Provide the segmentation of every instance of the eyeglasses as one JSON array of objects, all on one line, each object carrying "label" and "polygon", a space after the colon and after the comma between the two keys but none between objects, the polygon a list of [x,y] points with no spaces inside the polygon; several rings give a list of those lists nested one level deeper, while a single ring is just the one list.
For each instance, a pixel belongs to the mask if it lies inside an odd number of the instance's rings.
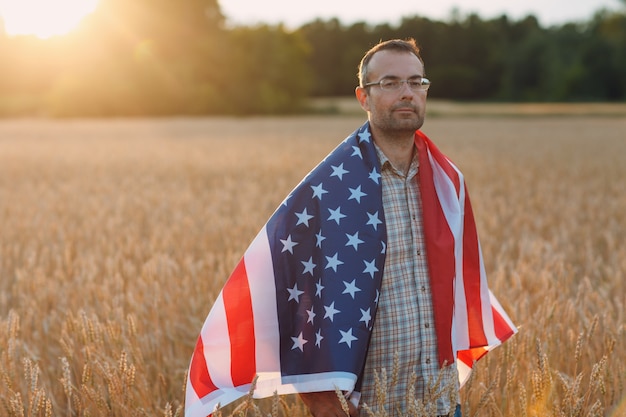
[{"label": "eyeglasses", "polygon": [[384,91],[397,91],[401,89],[404,83],[406,83],[412,91],[427,91],[431,84],[430,80],[426,78],[415,78],[404,80],[395,79],[391,78],[384,78],[377,82],[373,82],[364,84],[363,88],[374,86],[378,86]]}]

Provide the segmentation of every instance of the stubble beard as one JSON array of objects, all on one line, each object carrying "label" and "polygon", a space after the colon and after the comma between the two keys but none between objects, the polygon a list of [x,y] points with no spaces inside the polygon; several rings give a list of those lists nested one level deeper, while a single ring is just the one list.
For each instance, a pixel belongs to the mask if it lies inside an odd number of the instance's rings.
[{"label": "stubble beard", "polygon": [[383,116],[385,117],[375,117],[372,122],[380,131],[392,136],[398,136],[410,134],[414,134],[416,130],[420,129],[424,123],[424,115],[416,110],[415,113],[415,117],[408,118],[404,117],[398,117],[398,115],[394,113],[392,109]]}]

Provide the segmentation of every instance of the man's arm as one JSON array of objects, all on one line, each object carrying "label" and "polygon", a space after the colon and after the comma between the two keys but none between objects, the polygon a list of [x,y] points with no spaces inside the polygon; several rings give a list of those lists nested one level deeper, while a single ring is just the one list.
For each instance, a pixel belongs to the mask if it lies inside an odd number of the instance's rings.
[{"label": "man's arm", "polygon": [[[344,417],[346,416],[336,392],[332,391],[324,391],[322,392],[300,393],[301,398],[310,411],[313,417]],[[355,405],[348,401],[349,413],[349,417],[358,417],[358,411]]]}]

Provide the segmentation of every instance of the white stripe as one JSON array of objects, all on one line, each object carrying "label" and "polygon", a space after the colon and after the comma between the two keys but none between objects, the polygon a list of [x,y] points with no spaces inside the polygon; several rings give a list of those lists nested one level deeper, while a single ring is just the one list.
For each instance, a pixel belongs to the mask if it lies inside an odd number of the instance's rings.
[{"label": "white stripe", "polygon": [[213,360],[207,361],[208,371],[213,382],[217,387],[232,387],[233,385],[231,374],[231,362],[230,339],[227,324],[222,291],[220,292],[206,320],[201,332],[204,349],[204,358],[221,358],[218,360]]},{"label": "white stripe", "polygon": [[279,332],[275,283],[273,265],[266,228],[264,226],[245,253],[244,258],[251,295],[254,320],[254,329],[256,341],[256,363],[258,372],[280,372],[279,343],[280,337]]},{"label": "white stripe", "polygon": [[480,282],[482,318],[484,332],[487,339],[488,346],[497,345],[501,343],[496,336],[491,305],[490,292],[487,282],[486,273],[484,265],[480,243],[478,241],[478,245],[480,268]]},{"label": "white stripe", "polygon": [[454,293],[454,307],[451,330],[451,340],[453,352],[456,357],[456,351],[469,349],[469,331],[467,327],[467,305],[463,277],[463,244],[465,189],[464,179],[460,171],[451,162],[450,165],[456,172],[459,177],[460,185],[458,198],[455,184],[429,152],[429,158],[433,171],[433,179],[436,193],[441,205],[447,223],[453,235],[454,241],[455,273],[453,289]]},{"label": "white stripe", "polygon": [[459,376],[459,382],[461,387],[466,383],[470,376],[472,371],[472,368],[460,360],[457,360],[456,362],[458,374]]},{"label": "white stripe", "polygon": [[192,386],[190,379],[188,375],[185,393],[185,404],[193,404],[199,401],[199,398]]},{"label": "white stripe", "polygon": [[249,383],[248,385],[237,388],[231,388],[224,390],[218,390],[214,391],[200,400],[190,403],[185,402],[185,417],[205,417],[215,412],[218,406],[224,406],[241,398],[248,394],[250,387]]},{"label": "white stripe", "polygon": [[501,305],[494,295],[490,290],[489,292],[490,302],[493,307],[500,315],[505,321],[510,329],[515,333],[517,333],[517,329],[513,322],[512,321],[506,313]]},{"label": "white stripe", "polygon": [[276,392],[280,395],[292,394],[300,392],[334,391],[335,387],[347,392],[353,392],[356,381],[358,376],[348,372],[336,371],[338,372],[331,372],[311,374],[305,374],[281,377],[280,373],[259,373],[256,388],[254,393],[254,397],[259,398],[263,398],[271,396]]}]

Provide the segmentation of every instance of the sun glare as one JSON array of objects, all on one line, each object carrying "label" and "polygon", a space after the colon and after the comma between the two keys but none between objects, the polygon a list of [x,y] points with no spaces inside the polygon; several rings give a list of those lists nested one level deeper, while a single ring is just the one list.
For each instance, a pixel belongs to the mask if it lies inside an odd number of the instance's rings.
[{"label": "sun glare", "polygon": [[0,0],[0,16],[6,32],[9,36],[24,35],[33,35],[43,39],[49,38],[53,36],[66,34],[76,27],[84,17],[95,10],[98,0]]}]

